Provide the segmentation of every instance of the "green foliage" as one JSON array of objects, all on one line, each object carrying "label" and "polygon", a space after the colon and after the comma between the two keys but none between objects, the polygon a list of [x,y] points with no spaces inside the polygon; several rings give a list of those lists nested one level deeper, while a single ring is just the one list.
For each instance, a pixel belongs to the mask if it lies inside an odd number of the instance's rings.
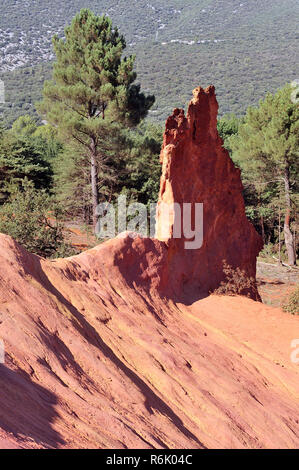
[{"label": "green foliage", "polygon": [[32,115],[41,125],[41,121],[38,115],[34,104],[42,98],[42,90],[44,81],[50,78],[52,64],[47,62],[48,63],[28,64],[27,66],[19,67],[13,70],[0,73],[0,78],[4,81],[5,87],[5,103],[0,103],[0,116],[2,113],[7,127],[11,127],[12,123],[19,117],[25,114]]},{"label": "green foliage", "polygon": [[299,285],[297,285],[297,286],[294,290],[290,295],[288,300],[283,306],[283,310],[294,315],[299,315]]},{"label": "green foliage", "polygon": [[276,251],[275,246],[273,243],[269,243],[265,245],[259,254],[259,258],[260,258],[264,261],[270,263],[274,263],[274,259],[273,256],[276,256],[277,258],[277,249]]},{"label": "green foliage", "polygon": [[73,20],[70,26],[65,29],[65,40],[54,36],[53,45],[57,60],[54,64],[53,79],[44,84],[44,99],[39,107],[42,113],[46,116],[48,121],[57,126],[63,139],[72,138],[84,147],[89,147],[91,137],[98,141],[98,136],[106,131],[106,121],[121,121],[134,124],[144,117],[155,99],[151,96],[147,97],[140,93],[140,87],[132,84],[136,78],[136,73],[133,69],[135,56],[122,57],[125,46],[125,39],[112,24],[109,17],[98,17],[88,10],[83,9]]},{"label": "green foliage", "polygon": [[64,148],[62,152],[57,155],[53,162],[54,180],[54,191],[57,199],[65,209],[66,215],[70,218],[79,217],[85,222],[89,223],[91,202],[90,191],[90,178],[89,163],[85,156],[77,149],[70,146]]},{"label": "green foliage", "polygon": [[163,131],[161,126],[154,124],[147,124],[143,123],[136,131],[130,133],[126,145],[129,152],[126,161],[126,165],[120,183],[122,187],[122,192],[126,194],[129,200],[133,200],[147,205],[157,202],[160,186],[161,166],[159,160],[159,156],[162,143]]},{"label": "green foliage", "polygon": [[34,138],[33,134],[35,130],[30,122],[28,128],[22,126],[26,121],[26,116],[16,121],[12,130],[2,132],[0,143],[0,204],[4,202],[14,189],[20,186],[25,177],[34,182],[35,188],[49,188],[52,176],[52,171],[48,160],[44,152],[44,148],[40,144],[39,138]]},{"label": "green foliage", "polygon": [[63,149],[63,145],[58,138],[58,134],[57,129],[48,124],[46,125],[42,125],[37,127],[34,133],[31,138],[32,141],[34,141],[36,147],[45,160],[49,163],[52,169],[53,161],[56,157]]},{"label": "green foliage", "polygon": [[[120,0],[85,1],[79,0],[62,2],[43,0],[43,10],[37,2],[20,9],[15,2],[4,0],[0,22],[0,63],[3,67],[0,77],[5,82],[6,104],[0,104],[0,114],[4,112],[5,128],[14,127],[9,131],[0,129],[0,204],[22,185],[23,178],[29,178],[37,188],[53,189],[70,217],[81,217],[88,223],[91,209],[89,151],[90,137],[96,137],[99,200],[113,200],[120,193],[128,195],[128,199],[146,203],[156,201],[159,187],[160,167],[158,162],[161,140],[160,126],[141,125],[136,129],[124,129],[137,124],[149,110],[151,120],[162,121],[175,106],[184,107],[194,86],[213,83],[216,87],[222,117],[218,124],[218,130],[235,162],[242,170],[246,212],[266,241],[273,244],[273,252],[277,252],[278,235],[284,240],[282,228],[286,203],[282,178],[286,155],[289,163],[292,212],[291,229],[295,228],[295,209],[299,199],[296,177],[298,170],[298,111],[290,102],[288,90],[267,96],[257,108],[250,108],[243,120],[235,116],[244,114],[246,107],[255,103],[268,91],[274,92],[280,84],[297,77],[296,50],[297,25],[294,14],[298,5],[295,0],[264,2],[254,0],[242,8],[238,0],[226,2],[203,0],[159,0],[131,2]],[[52,79],[45,84],[45,97],[41,109],[51,124],[41,126],[33,103],[40,99],[44,79]],[[153,99],[141,93],[140,84],[135,83],[136,71],[143,89],[153,91],[158,99],[152,107]],[[57,60],[52,78],[51,38],[55,32],[54,49]],[[81,11],[62,35],[65,26],[82,6],[92,8],[96,15],[86,10]],[[115,22],[125,34],[128,42],[126,49],[124,37],[112,26]],[[52,188],[52,171],[56,174]]]},{"label": "green foliage", "polygon": [[291,88],[288,84],[274,95],[268,93],[263,101],[262,99],[257,108],[249,107],[245,116],[244,123],[240,126],[239,131],[237,136],[233,136],[229,141],[232,146],[233,152],[233,156],[238,163],[246,165],[247,173],[247,179],[255,180],[257,175],[268,175],[270,179],[277,179],[283,171],[285,167],[285,158],[290,162],[293,179],[298,168],[298,148],[299,138],[298,134],[299,127],[299,123],[298,119],[299,115],[298,106],[290,101]]},{"label": "green foliage", "polygon": [[37,129],[37,125],[35,119],[29,115],[22,115],[24,116],[20,116],[13,124],[12,127],[12,131],[15,136],[18,137],[22,136],[23,137],[30,137],[34,134]]},{"label": "green foliage", "polygon": [[[88,224],[92,215],[92,200],[90,188],[91,180],[89,159],[78,147],[70,145],[65,145],[63,151],[59,153],[53,162],[54,180],[54,191],[58,199],[65,208],[66,214],[70,217],[78,217]],[[110,130],[106,135],[103,144],[106,144],[105,158],[101,158],[97,163],[98,181],[99,202],[102,202],[113,199],[115,191],[119,188],[119,181],[121,177],[122,167],[126,164],[122,163],[124,157],[121,153],[121,142],[111,142],[112,138],[117,139],[117,133],[113,134]]]},{"label": "green foliage", "polygon": [[54,64],[53,79],[44,85],[44,99],[39,106],[40,111],[50,123],[57,127],[59,135],[63,142],[75,149],[88,160],[90,165],[93,224],[97,222],[96,209],[100,201],[99,190],[108,183],[111,178],[111,171],[115,166],[115,162],[111,163],[111,156],[115,156],[115,136],[121,136],[120,126],[135,126],[146,115],[154,100],[154,96],[146,96],[140,92],[140,85],[134,84],[136,73],[133,68],[135,56],[123,57],[123,52],[126,46],[124,38],[112,24],[110,18],[106,16],[97,16],[87,9],[83,9],[73,19],[70,26],[65,28],[65,39],[53,38],[53,45],[57,60]]},{"label": "green foliage", "polygon": [[295,222],[294,216],[298,205],[298,180],[299,114],[298,106],[290,100],[291,87],[287,85],[274,95],[268,93],[264,100],[260,100],[259,107],[249,107],[243,121],[240,125],[237,133],[227,139],[227,144],[232,150],[232,158],[242,171],[242,179],[244,186],[244,193],[247,213],[263,236],[265,241],[277,242],[279,226],[283,226],[283,221],[291,217],[291,221]]},{"label": "green foliage", "polygon": [[[216,86],[221,115],[232,112],[242,116],[248,106],[258,102],[267,91],[274,92],[283,83],[298,78],[298,49],[297,32],[298,2],[294,0],[263,2],[258,0],[242,3],[238,0],[221,1],[217,0],[140,0],[136,1],[118,0],[64,0],[43,0],[41,9],[40,2],[25,2],[20,9],[18,2],[2,0],[0,23],[0,76],[6,83],[6,104],[0,107],[0,113],[4,111],[6,121],[12,123],[20,114],[35,113],[34,103],[41,98],[42,82],[50,77],[52,53],[51,48],[51,37],[58,32],[59,37],[63,37],[63,28],[82,7],[90,8],[97,15],[108,14],[126,37],[128,54],[136,54],[138,78],[144,90],[149,90],[156,95],[156,102],[150,114],[151,119],[162,121],[169,115],[173,107],[184,107],[190,98],[192,89],[198,85],[206,86],[212,83]],[[179,41],[194,41],[194,45]]]},{"label": "green foliage", "polygon": [[35,189],[33,183],[25,178],[22,183],[22,188],[13,192],[8,202],[1,206],[0,211],[0,232],[10,235],[21,244],[29,251],[44,257],[50,257],[67,256],[75,253],[70,246],[65,243],[63,233],[62,214],[62,210],[44,190],[39,190]]},{"label": "green foliage", "polygon": [[[159,125],[142,123],[136,129],[124,130],[118,126],[114,126],[113,132],[107,132],[105,136],[106,156],[105,169],[98,167],[99,181],[99,202],[109,201],[113,202],[119,194],[126,194],[128,202],[135,201],[147,204],[157,201],[160,183],[161,166],[159,162],[159,156],[162,140],[162,129]],[[77,148],[66,145],[64,149],[54,160],[54,192],[70,217],[78,217],[86,222],[90,222],[91,212],[90,178],[89,161]]]},{"label": "green foliage", "polygon": [[218,120],[217,124],[218,132],[220,136],[223,140],[223,145],[231,154],[231,149],[229,145],[229,138],[234,135],[238,134],[239,126],[241,123],[243,121],[234,114],[227,114]]}]

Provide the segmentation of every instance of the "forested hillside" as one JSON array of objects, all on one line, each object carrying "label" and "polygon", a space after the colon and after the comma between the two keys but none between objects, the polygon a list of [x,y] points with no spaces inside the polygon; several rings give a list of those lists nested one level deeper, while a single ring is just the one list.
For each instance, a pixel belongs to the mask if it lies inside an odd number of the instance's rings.
[{"label": "forested hillside", "polygon": [[[276,256],[294,266],[296,262],[298,242],[298,221],[296,214],[298,203],[298,106],[294,98],[296,91],[288,84],[273,94],[265,92],[270,88],[268,78],[279,81],[279,74],[269,74],[259,81],[245,74],[246,63],[250,71],[251,63],[244,49],[243,59],[238,61],[224,40],[216,39],[209,43],[204,56],[205,39],[192,40],[178,39],[159,42],[159,32],[155,34],[155,45],[152,56],[142,47],[151,44],[144,39],[136,40],[137,57],[123,57],[127,49],[134,49],[129,41],[126,49],[125,40],[108,16],[98,16],[86,8],[77,13],[65,31],[65,38],[54,37],[53,46],[56,61],[37,61],[35,66],[16,67],[6,73],[7,95],[11,94],[0,127],[0,231],[11,235],[31,251],[47,256],[69,255],[71,248],[64,237],[63,224],[83,224],[86,230],[97,227],[99,203],[116,202],[118,195],[126,196],[127,201],[143,203],[147,207],[158,199],[160,174],[159,155],[162,139],[162,126],[160,122],[143,122],[148,115],[159,121],[176,105],[184,105],[194,87],[192,82],[205,84],[195,54],[206,62],[201,69],[208,71],[209,64],[219,69],[218,100],[224,112],[235,107],[243,116],[225,114],[218,122],[218,130],[235,164],[241,169],[246,213],[262,237],[265,247],[264,256]],[[215,51],[219,45],[219,61],[213,60],[208,48]],[[56,225],[49,225],[48,212],[55,215]],[[34,102],[44,125],[36,122]],[[262,97],[257,106],[245,106],[246,101],[255,104],[260,92]],[[184,63],[182,78],[179,73],[179,59]],[[52,80],[43,83],[53,67]],[[137,63],[137,81],[141,76],[142,88],[136,81],[135,64]],[[244,77],[233,68],[243,66]],[[12,106],[13,97],[17,93],[19,101]],[[173,14],[184,18],[182,11],[176,10]],[[227,70],[223,72],[222,62],[225,57]],[[225,96],[232,105],[226,109]],[[151,95],[150,90],[156,92],[157,100]],[[183,48],[194,53],[183,54]],[[43,99],[37,103],[43,89]],[[191,77],[197,69],[198,76]],[[16,119],[16,114],[24,114]]]},{"label": "forested hillside", "polygon": [[51,38],[56,33],[63,37],[64,27],[81,7],[88,7],[98,14],[106,13],[120,29],[127,39],[127,54],[135,53],[138,78],[144,90],[156,95],[156,103],[151,112],[151,117],[160,120],[164,119],[174,106],[184,106],[190,97],[190,90],[199,84],[204,86],[212,83],[216,86],[221,114],[232,112],[243,114],[249,104],[254,104],[268,91],[272,91],[298,77],[297,17],[299,8],[297,0],[272,0],[267,2],[260,0],[169,0],[68,0],[61,2],[57,0],[27,1],[1,0],[0,35],[0,78],[4,80],[6,88],[6,103],[0,109],[9,124],[18,116],[25,113],[35,113],[34,102],[40,98],[43,80],[50,76],[53,56]]}]

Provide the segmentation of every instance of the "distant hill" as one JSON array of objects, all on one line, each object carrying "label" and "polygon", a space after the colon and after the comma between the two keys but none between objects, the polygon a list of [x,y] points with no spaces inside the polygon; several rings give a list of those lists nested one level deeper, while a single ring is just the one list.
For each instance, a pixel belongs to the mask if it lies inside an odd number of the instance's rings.
[{"label": "distant hill", "polygon": [[99,14],[107,13],[126,37],[128,55],[135,52],[138,76],[144,90],[155,94],[157,99],[150,116],[157,120],[165,119],[175,105],[181,107],[189,100],[191,90],[199,84],[205,86],[212,83],[216,86],[221,114],[229,112],[244,113],[248,105],[256,103],[268,90],[273,91],[288,81],[299,77],[297,19],[299,12],[298,0],[168,0],[67,0],[63,2],[56,0],[1,0],[0,35],[0,77],[6,84],[6,105],[0,105],[0,113],[10,122],[22,113],[34,113],[34,102],[41,97],[42,81],[50,76],[53,53],[51,49],[51,37],[56,33],[62,36],[64,27],[81,8],[87,7]]}]

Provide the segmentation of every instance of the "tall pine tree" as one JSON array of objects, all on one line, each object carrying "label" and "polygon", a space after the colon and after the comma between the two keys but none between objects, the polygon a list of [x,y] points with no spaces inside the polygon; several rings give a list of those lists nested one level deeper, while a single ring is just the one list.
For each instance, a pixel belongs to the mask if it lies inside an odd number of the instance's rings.
[{"label": "tall pine tree", "polygon": [[294,238],[291,228],[291,222],[294,218],[298,193],[298,176],[299,112],[298,105],[291,100],[291,88],[288,84],[274,95],[268,93],[264,100],[260,101],[258,108],[249,107],[244,121],[240,126],[237,134],[228,139],[229,145],[233,152],[232,157],[240,165],[245,177],[255,188],[260,200],[267,200],[270,190],[273,197],[283,191],[285,203],[284,236],[289,265],[294,265],[296,261],[296,254]]},{"label": "tall pine tree", "polygon": [[117,124],[128,126],[136,125],[147,113],[154,101],[154,96],[146,96],[140,92],[140,86],[134,83],[136,76],[134,69],[135,56],[123,57],[123,53],[126,46],[125,39],[112,24],[110,18],[105,16],[97,16],[87,9],[83,9],[75,17],[70,26],[65,29],[65,39],[53,38],[53,44],[57,59],[54,67],[52,80],[45,83],[43,94],[44,98],[39,107],[41,114],[45,116],[48,122],[56,126],[63,141],[67,143],[71,141],[77,145],[85,158],[89,160],[91,189],[93,212],[93,225],[97,222],[96,208],[99,202],[98,173],[104,171],[109,157],[105,143],[105,138]]}]

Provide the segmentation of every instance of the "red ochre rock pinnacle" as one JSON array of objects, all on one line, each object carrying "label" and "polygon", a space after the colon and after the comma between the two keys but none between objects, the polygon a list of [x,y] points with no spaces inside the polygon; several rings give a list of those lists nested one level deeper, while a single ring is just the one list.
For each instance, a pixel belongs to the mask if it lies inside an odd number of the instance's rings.
[{"label": "red ochre rock pinnacle", "polygon": [[[234,268],[238,267],[244,270],[246,276],[255,278],[256,268],[256,258],[263,245],[261,238],[246,217],[242,192],[243,188],[240,176],[240,170],[236,168],[223,144],[217,130],[217,118],[218,106],[213,85],[206,89],[199,87],[193,90],[193,99],[190,101],[186,117],[182,109],[174,109],[173,114],[167,119],[161,153],[162,173],[157,214],[156,237],[166,242],[168,249],[166,264],[168,285],[175,297],[194,300],[200,295],[204,295],[216,288],[225,277],[223,273],[223,260]],[[195,218],[195,203],[203,203],[203,235],[202,244],[198,249],[186,248],[186,237],[174,238],[174,230],[180,228],[183,235],[182,215],[184,202],[191,204],[192,226],[198,233],[200,221]],[[163,204],[171,205],[175,203],[179,206],[179,215],[173,211],[169,224],[163,209]],[[251,297],[257,299],[258,295],[255,289],[250,293]]]}]

